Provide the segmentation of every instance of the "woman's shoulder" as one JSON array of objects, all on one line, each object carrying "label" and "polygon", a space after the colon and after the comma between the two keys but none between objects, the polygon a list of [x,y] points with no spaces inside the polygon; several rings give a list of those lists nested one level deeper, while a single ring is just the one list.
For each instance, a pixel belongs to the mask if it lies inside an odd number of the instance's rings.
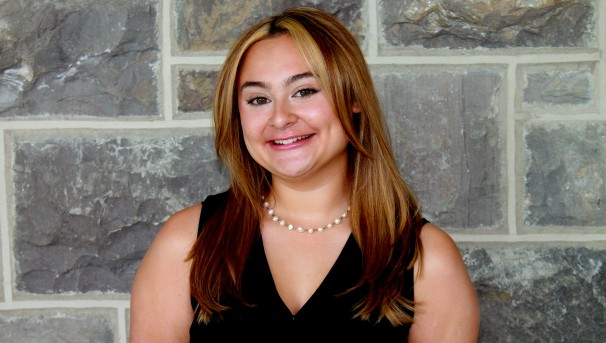
[{"label": "woman's shoulder", "polygon": [[461,255],[457,245],[450,235],[447,232],[431,222],[428,222],[424,224],[420,233],[420,237],[423,248],[423,253],[421,273],[428,273],[432,275],[448,275],[466,273],[465,267],[462,263]]},{"label": "woman's shoulder", "polygon": [[194,240],[197,234],[198,224],[202,208],[202,204],[196,204],[185,208],[177,212],[170,216],[161,229],[158,234],[158,238],[178,241],[183,240],[188,241],[191,245],[191,241]]},{"label": "woman's shoulder", "polygon": [[[415,300],[415,322],[411,328],[411,334],[409,338],[411,342],[425,341],[440,342],[476,342],[479,326],[479,306],[476,294],[460,252],[457,245],[448,233],[432,223],[426,223],[421,230],[420,236],[423,247],[423,256],[415,268]],[[437,328],[434,323],[441,323]]]},{"label": "woman's shoulder", "polygon": [[431,222],[425,220],[420,233],[420,238],[423,244],[424,252],[430,253],[433,257],[440,258],[441,253],[448,254],[455,252],[458,254],[458,249],[455,242],[447,232]]},{"label": "woman's shoulder", "polygon": [[170,216],[165,222],[157,233],[151,244],[142,262],[152,261],[155,264],[158,260],[166,260],[183,261],[197,238],[197,229],[202,206],[201,204],[195,204],[179,211]]},{"label": "woman's shoulder", "polygon": [[189,241],[197,237],[200,224],[200,220],[205,221],[214,213],[218,211],[221,207],[226,205],[228,198],[228,191],[208,195],[201,203],[195,204],[185,208],[175,213],[167,219],[158,236],[165,233],[169,238],[178,239],[185,239]]},{"label": "woman's shoulder", "polygon": [[190,263],[187,259],[190,248],[195,243],[201,206],[197,204],[181,210],[169,217],[157,234],[142,261],[136,273],[131,293],[131,342],[167,341],[180,341],[187,339],[189,324],[194,316],[191,308],[188,276]]}]

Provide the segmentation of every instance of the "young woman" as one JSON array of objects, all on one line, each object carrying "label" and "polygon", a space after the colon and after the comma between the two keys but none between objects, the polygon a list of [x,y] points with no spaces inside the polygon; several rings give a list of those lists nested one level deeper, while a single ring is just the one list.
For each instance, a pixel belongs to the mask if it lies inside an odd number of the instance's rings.
[{"label": "young woman", "polygon": [[424,219],[413,193],[397,170],[384,119],[364,57],[354,36],[332,16],[312,8],[294,8],[260,22],[245,33],[229,52],[218,81],[214,106],[217,154],[231,172],[231,185],[225,192],[207,197],[203,203],[178,212],[163,225],[142,262],[132,285],[130,342],[180,342],[238,338],[268,338],[294,340],[327,339],[415,342],[477,342],[480,312],[475,291],[455,243],[445,232]]}]

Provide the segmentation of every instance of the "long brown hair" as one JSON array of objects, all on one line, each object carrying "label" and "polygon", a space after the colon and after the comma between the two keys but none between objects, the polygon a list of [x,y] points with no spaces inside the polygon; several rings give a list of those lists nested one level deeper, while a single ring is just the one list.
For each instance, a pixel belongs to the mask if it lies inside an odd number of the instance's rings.
[{"label": "long brown hair", "polygon": [[[318,78],[322,89],[326,90],[349,140],[347,178],[350,182],[351,213],[349,217],[353,234],[363,253],[363,276],[356,286],[369,285],[369,293],[354,309],[354,316],[367,319],[378,313],[378,320],[385,318],[395,325],[410,323],[412,319],[405,310],[413,310],[413,302],[402,295],[404,289],[413,285],[404,284],[404,272],[414,266],[415,261],[423,255],[419,236],[421,213],[414,194],[400,174],[393,154],[385,121],[364,56],[355,37],[337,19],[319,10],[311,8],[291,8],[278,15],[263,20],[244,33],[228,53],[217,82],[214,103],[215,144],[217,155],[230,172],[231,184],[228,193],[228,208],[218,211],[201,232],[189,255],[192,262],[190,274],[190,288],[199,305],[198,320],[207,323],[213,315],[227,309],[220,299],[227,294],[242,299],[241,276],[251,247],[260,234],[259,228],[262,212],[260,195],[268,193],[271,183],[271,175],[252,159],[244,144],[237,103],[237,83],[239,68],[246,52],[255,42],[286,33],[292,37],[313,74]],[[352,113],[354,103],[360,112]]]}]

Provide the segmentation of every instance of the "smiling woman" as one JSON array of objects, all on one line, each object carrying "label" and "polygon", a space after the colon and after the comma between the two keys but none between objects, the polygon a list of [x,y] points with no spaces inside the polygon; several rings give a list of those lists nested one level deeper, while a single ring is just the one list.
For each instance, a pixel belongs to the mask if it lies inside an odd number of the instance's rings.
[{"label": "smiling woman", "polygon": [[[253,159],[272,175],[273,187],[280,187],[284,184],[289,187],[302,187],[303,183],[322,184],[326,178],[341,174],[344,178],[347,165],[347,151],[348,139],[332,105],[331,101],[299,53],[297,46],[290,35],[284,34],[259,41],[248,50],[245,58],[240,67],[238,82],[238,107],[244,140],[247,149]],[[348,204],[345,188],[340,193],[342,203]]]},{"label": "smiling woman", "polygon": [[397,169],[383,116],[363,54],[352,34],[333,17],[313,8],[293,8],[257,23],[237,41],[227,56],[216,87],[214,108],[217,154],[231,173],[230,188],[172,216],[159,232],[137,272],[131,296],[131,342],[191,342],[218,339],[256,338],[323,339],[428,342],[476,342],[479,328],[479,310],[476,295],[456,245],[446,233],[423,218],[417,200]]}]

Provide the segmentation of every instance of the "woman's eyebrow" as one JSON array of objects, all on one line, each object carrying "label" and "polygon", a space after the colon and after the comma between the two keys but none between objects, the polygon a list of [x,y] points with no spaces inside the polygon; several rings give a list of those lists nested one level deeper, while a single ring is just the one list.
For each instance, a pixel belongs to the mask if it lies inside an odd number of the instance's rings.
[{"label": "woman's eyebrow", "polygon": [[[258,87],[264,89],[270,89],[271,87],[269,84],[261,81],[247,81],[242,84],[240,88],[240,92],[241,92],[245,89],[251,87]],[[284,85],[289,85],[297,81],[310,77],[314,77],[314,75],[310,72],[303,72],[305,73],[296,74],[289,77],[285,80]]]},{"label": "woman's eyebrow", "polygon": [[240,88],[240,92],[241,92],[245,89],[251,87],[257,87],[265,89],[270,89],[271,87],[267,83],[259,81],[247,81],[242,84]]},{"label": "woman's eyebrow", "polygon": [[314,76],[311,72],[306,72],[302,73],[293,75],[286,79],[285,83],[283,84],[288,85],[295,82],[305,78],[311,77],[315,77]]}]

